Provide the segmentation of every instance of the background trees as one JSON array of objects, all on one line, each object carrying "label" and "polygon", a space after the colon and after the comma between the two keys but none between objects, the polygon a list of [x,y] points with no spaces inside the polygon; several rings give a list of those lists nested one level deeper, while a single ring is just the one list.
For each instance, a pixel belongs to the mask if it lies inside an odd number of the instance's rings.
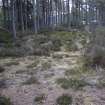
[{"label": "background trees", "polygon": [[37,33],[40,29],[47,28],[61,27],[60,26],[71,28],[75,28],[86,25],[96,23],[103,25],[105,24],[105,12],[104,14],[105,6],[105,1],[103,0],[85,0],[87,1],[81,0],[2,0],[2,9],[4,20],[4,27],[7,29],[12,30],[14,37],[16,37],[16,33],[19,32],[25,33],[29,32],[33,32]]}]

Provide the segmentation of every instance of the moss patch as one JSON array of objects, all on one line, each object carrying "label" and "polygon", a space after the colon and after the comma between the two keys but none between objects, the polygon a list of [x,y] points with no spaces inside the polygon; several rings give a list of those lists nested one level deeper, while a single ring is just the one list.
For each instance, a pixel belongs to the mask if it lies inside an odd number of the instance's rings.
[{"label": "moss patch", "polygon": [[43,70],[47,70],[51,68],[51,62],[43,62],[42,64],[42,68]]},{"label": "moss patch", "polygon": [[68,76],[76,75],[80,74],[80,71],[75,68],[71,69],[65,71],[65,75]]},{"label": "moss patch", "polygon": [[31,64],[26,67],[28,68],[32,68],[37,67],[38,63],[39,65],[39,60],[34,61],[32,64]]},{"label": "moss patch", "polygon": [[64,78],[59,78],[59,80],[58,78],[56,82],[62,87],[62,88],[67,89],[71,88],[76,90],[81,89],[87,85],[88,85],[85,81],[76,79],[70,79],[72,78],[68,79]]},{"label": "moss patch", "polygon": [[58,97],[56,101],[57,103],[57,105],[72,105],[72,97],[66,94],[61,95],[63,96]]},{"label": "moss patch", "polygon": [[0,96],[0,105],[12,105],[12,104],[9,98],[8,98],[4,96]]},{"label": "moss patch", "polygon": [[36,77],[30,77],[29,79],[24,82],[23,81],[23,85],[28,85],[35,84],[39,84],[39,82]]},{"label": "moss patch", "polygon": [[0,28],[0,42],[2,43],[6,42],[7,43],[12,41],[12,36],[7,30],[3,29]]},{"label": "moss patch", "polygon": [[34,102],[39,104],[44,103],[42,102],[46,99],[45,94],[41,94],[40,96],[35,97]]}]

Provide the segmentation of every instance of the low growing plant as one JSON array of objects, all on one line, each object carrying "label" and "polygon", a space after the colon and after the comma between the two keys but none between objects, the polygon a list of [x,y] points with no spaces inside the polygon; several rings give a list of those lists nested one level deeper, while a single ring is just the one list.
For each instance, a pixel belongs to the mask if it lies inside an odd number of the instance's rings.
[{"label": "low growing plant", "polygon": [[70,96],[67,94],[63,94],[62,96],[58,97],[56,101],[57,105],[72,105],[72,96]]},{"label": "low growing plant", "polygon": [[83,80],[73,79],[69,78],[71,79],[63,78],[59,78],[59,80],[58,78],[56,82],[60,85],[61,85],[62,88],[67,89],[71,88],[77,90],[77,89],[81,89],[87,85],[89,85]]},{"label": "low growing plant", "polygon": [[0,96],[0,105],[13,105],[10,100],[10,99],[4,96]]}]

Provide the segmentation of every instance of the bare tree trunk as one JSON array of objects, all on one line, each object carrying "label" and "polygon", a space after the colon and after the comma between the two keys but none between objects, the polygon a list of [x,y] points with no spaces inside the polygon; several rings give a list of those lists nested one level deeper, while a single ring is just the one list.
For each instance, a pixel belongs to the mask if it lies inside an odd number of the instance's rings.
[{"label": "bare tree trunk", "polygon": [[13,38],[16,39],[16,32],[15,19],[15,9],[14,0],[11,0],[11,9],[12,21],[12,26]]},{"label": "bare tree trunk", "polygon": [[37,6],[36,8],[35,0],[31,0],[33,1],[33,15],[34,27],[34,32],[37,33],[37,28],[36,15],[36,10]]},{"label": "bare tree trunk", "polygon": [[68,0],[67,4],[68,2],[67,6],[68,12],[68,19],[67,24],[68,22],[68,27],[70,27],[70,0]]},{"label": "bare tree trunk", "polygon": [[24,34],[24,26],[23,13],[23,0],[20,0],[20,8],[21,20],[21,25],[22,31]]}]

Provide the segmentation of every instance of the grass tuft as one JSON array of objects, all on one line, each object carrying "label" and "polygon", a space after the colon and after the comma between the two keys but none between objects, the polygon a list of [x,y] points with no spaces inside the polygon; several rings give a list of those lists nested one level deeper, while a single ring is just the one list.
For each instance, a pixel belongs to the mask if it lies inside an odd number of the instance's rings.
[{"label": "grass tuft", "polygon": [[32,64],[31,64],[26,67],[28,68],[32,68],[37,67],[38,63],[39,65],[39,60],[34,61]]},{"label": "grass tuft", "polygon": [[51,62],[43,62],[42,65],[42,69],[47,70],[51,68]]},{"label": "grass tuft", "polygon": [[12,104],[9,98],[8,98],[4,96],[0,96],[0,105],[12,105]]},{"label": "grass tuft", "polygon": [[4,72],[5,70],[5,68],[1,66],[0,67],[0,73]]},{"label": "grass tuft", "polygon": [[39,104],[44,103],[42,102],[46,99],[45,94],[41,94],[40,96],[35,97],[34,102],[38,103]]},{"label": "grass tuft", "polygon": [[22,83],[25,85],[38,84],[39,83],[37,79],[38,78],[32,77],[29,78],[29,79]]},{"label": "grass tuft", "polygon": [[72,97],[66,94],[61,95],[63,96],[58,97],[56,101],[57,103],[57,105],[72,105]]},{"label": "grass tuft", "polygon": [[58,83],[62,88],[67,89],[71,88],[76,90],[81,89],[87,85],[88,85],[84,80],[72,79],[60,78],[58,79],[57,79],[56,83]]}]

